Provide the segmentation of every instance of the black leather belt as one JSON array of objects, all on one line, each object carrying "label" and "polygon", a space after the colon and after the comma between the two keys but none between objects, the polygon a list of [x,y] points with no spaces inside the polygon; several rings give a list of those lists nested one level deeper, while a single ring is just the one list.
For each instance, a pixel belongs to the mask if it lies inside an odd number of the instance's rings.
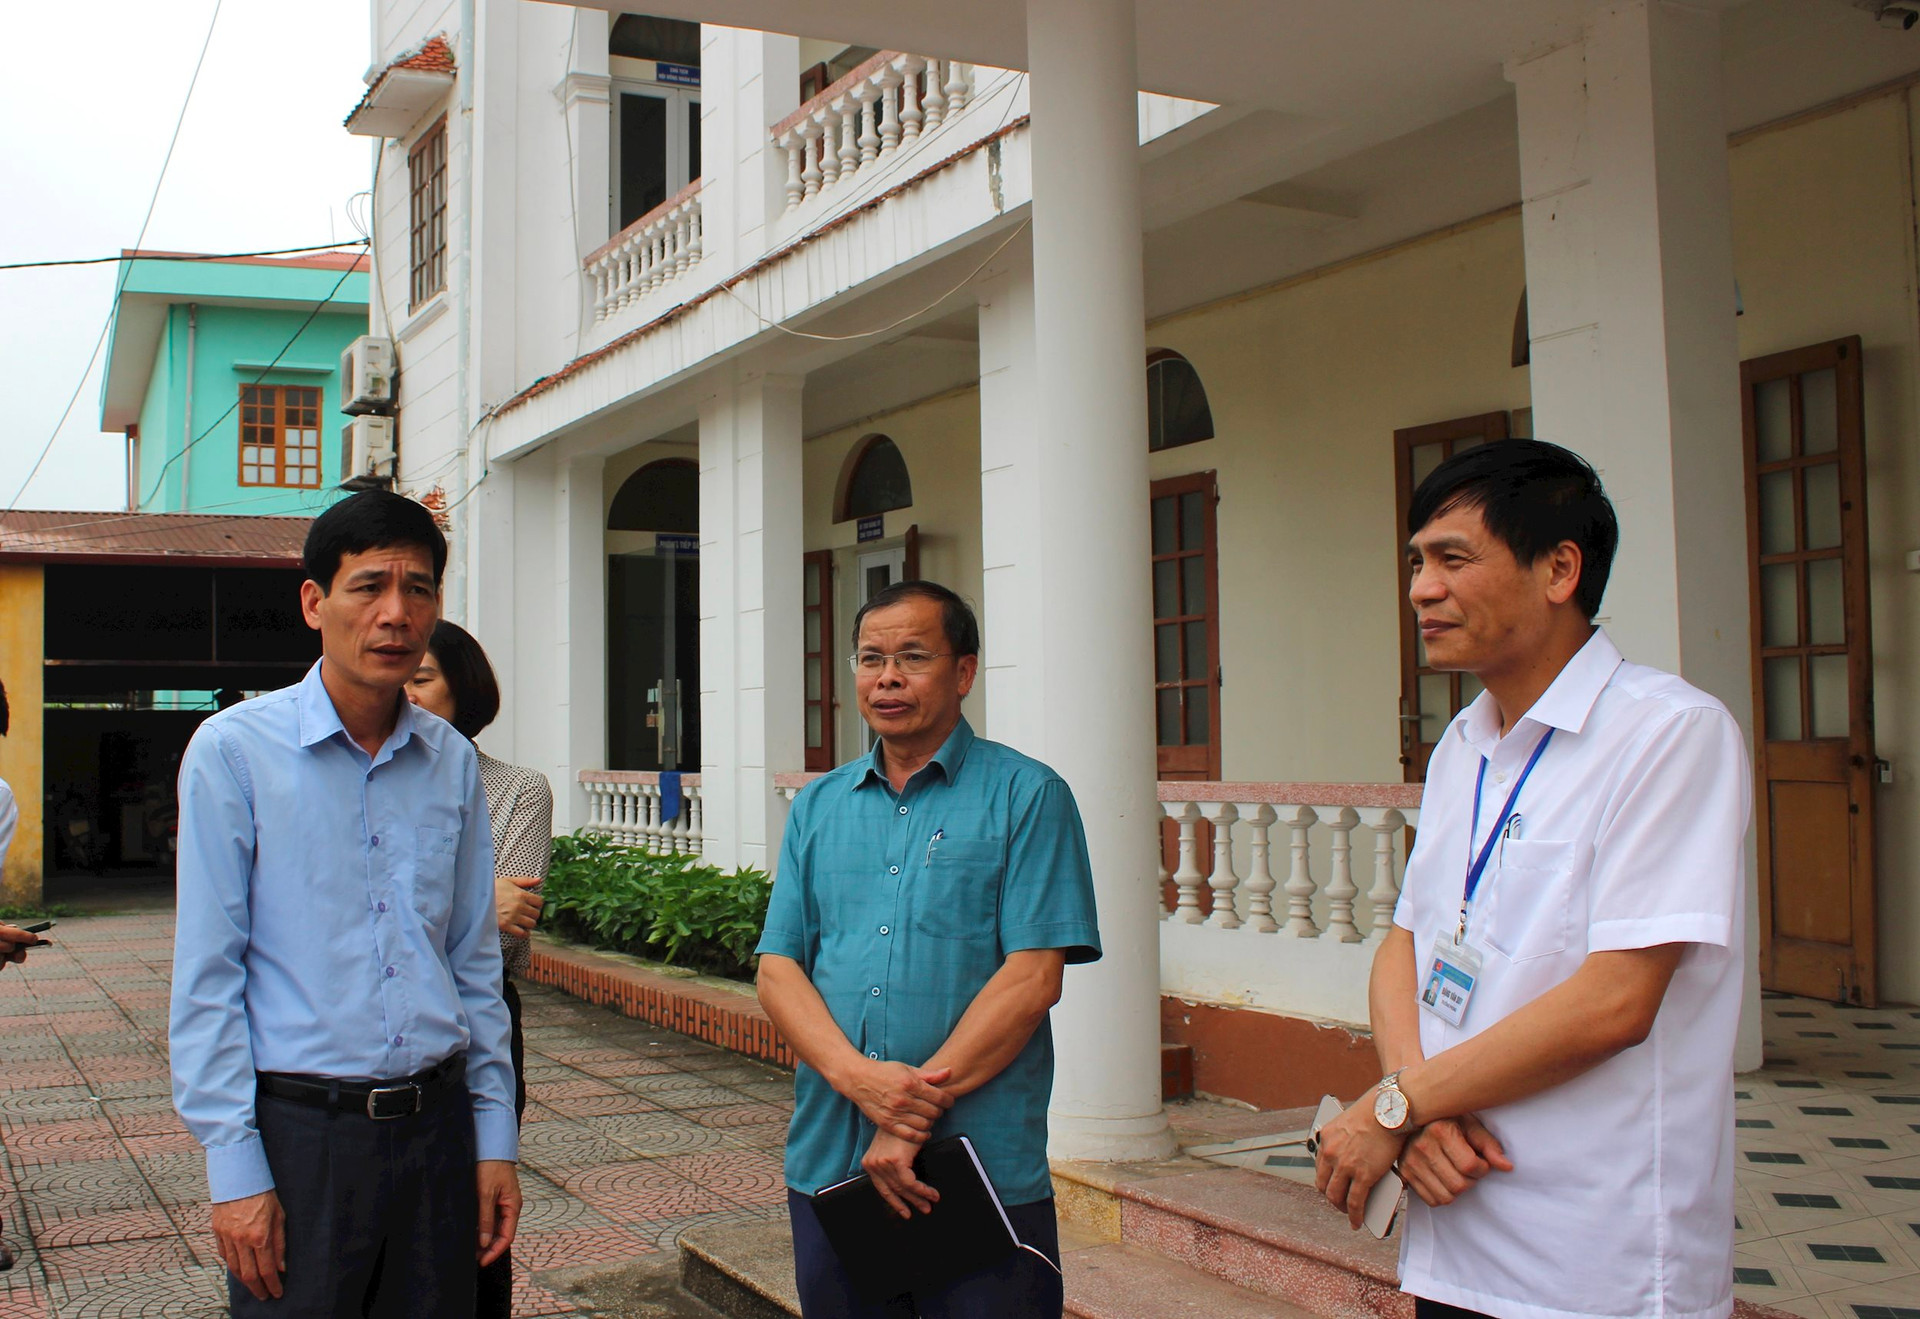
[{"label": "black leather belt", "polygon": [[391,1120],[415,1115],[452,1090],[465,1095],[466,1055],[458,1052],[433,1067],[403,1079],[387,1081],[345,1080],[302,1074],[256,1072],[260,1092],[294,1102],[341,1112],[362,1113],[373,1120]]}]

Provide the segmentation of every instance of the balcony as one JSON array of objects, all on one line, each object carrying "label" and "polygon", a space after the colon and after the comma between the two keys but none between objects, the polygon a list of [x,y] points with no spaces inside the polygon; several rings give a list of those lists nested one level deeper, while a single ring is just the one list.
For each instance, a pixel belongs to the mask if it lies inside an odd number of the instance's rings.
[{"label": "balcony", "polygon": [[847,192],[855,180],[873,177],[947,122],[958,117],[975,98],[975,70],[963,62],[884,51],[865,62],[770,129],[772,146],[787,156],[786,209],[790,214],[818,197]]},{"label": "balcony", "polygon": [[703,219],[700,194],[702,180],[696,179],[679,193],[649,211],[584,259],[583,266],[595,322],[604,322],[681,279],[700,262],[703,254]]}]

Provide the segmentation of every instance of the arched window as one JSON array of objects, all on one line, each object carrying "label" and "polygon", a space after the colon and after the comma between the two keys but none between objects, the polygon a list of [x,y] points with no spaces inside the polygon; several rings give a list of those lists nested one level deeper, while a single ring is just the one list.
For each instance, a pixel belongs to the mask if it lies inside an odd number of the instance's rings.
[{"label": "arched window", "polygon": [[882,434],[873,434],[859,441],[850,453],[843,469],[835,506],[835,521],[845,521],[912,506],[913,498],[908,469],[898,448],[890,438]]},{"label": "arched window", "polygon": [[1149,355],[1147,369],[1149,450],[1155,452],[1214,438],[1214,426],[1206,394],[1196,371],[1183,355],[1167,350],[1158,350]]},{"label": "arched window", "polygon": [[698,532],[698,464],[691,460],[671,457],[646,464],[627,479],[616,494],[609,511],[607,529],[611,531],[634,531],[680,533]]}]

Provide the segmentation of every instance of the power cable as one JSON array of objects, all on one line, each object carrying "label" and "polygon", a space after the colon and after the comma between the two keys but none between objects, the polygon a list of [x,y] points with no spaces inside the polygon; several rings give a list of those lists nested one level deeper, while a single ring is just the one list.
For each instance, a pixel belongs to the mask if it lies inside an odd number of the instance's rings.
[{"label": "power cable", "polygon": [[[131,270],[129,265],[123,267],[116,285],[113,303],[86,364],[59,418],[25,478],[6,506],[8,512],[15,507],[40,469],[63,428],[95,365],[113,322],[114,312]],[[134,246],[137,251],[143,242],[155,208],[220,15],[223,0],[215,0],[213,13],[180,110]]]},{"label": "power cable", "polygon": [[210,254],[168,253],[144,253],[134,249],[116,256],[5,263],[0,263],[0,271],[11,270],[97,265],[133,260],[164,262],[211,262],[247,258],[304,254],[364,245],[367,240],[363,238],[310,245],[254,251]]}]

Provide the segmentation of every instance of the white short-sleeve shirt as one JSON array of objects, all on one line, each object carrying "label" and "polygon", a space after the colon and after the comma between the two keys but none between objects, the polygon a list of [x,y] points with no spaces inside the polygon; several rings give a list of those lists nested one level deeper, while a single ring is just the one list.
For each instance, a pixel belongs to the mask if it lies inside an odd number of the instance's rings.
[{"label": "white short-sleeve shirt", "polygon": [[[1514,806],[1518,821],[1495,850],[1476,893],[1467,934],[1486,959],[1461,1028],[1420,1009],[1421,1046],[1428,1059],[1486,1029],[1574,975],[1588,953],[1688,943],[1648,1039],[1568,1083],[1480,1115],[1516,1165],[1512,1173],[1492,1172],[1453,1204],[1435,1209],[1411,1199],[1401,1251],[1402,1286],[1414,1295],[1508,1319],[1561,1319],[1565,1316],[1724,1316],[1730,1313],[1734,1202],[1732,1065],[1745,957],[1745,842],[1752,776],[1741,731],[1724,705],[1675,676],[1628,662],[1598,630],[1504,739],[1494,701],[1484,694],[1452,721],[1431,757],[1418,837],[1394,920],[1413,934],[1418,969],[1431,967],[1437,932],[1457,926],[1470,849],[1483,845],[1526,762],[1551,728],[1554,736]],[[1488,762],[1477,837],[1468,839],[1481,757]]]},{"label": "white short-sleeve shirt", "polygon": [[17,827],[18,811],[14,795],[9,785],[0,780],[0,865],[3,865]]}]

